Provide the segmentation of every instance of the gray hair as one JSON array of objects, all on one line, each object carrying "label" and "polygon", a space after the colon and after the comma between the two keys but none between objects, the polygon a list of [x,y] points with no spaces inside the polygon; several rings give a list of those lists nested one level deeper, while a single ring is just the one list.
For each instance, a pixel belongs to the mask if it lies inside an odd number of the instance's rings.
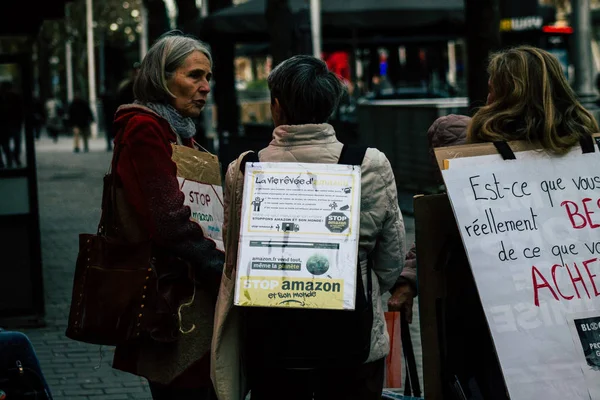
[{"label": "gray hair", "polygon": [[278,99],[284,115],[286,124],[295,125],[314,123],[318,124],[326,122],[335,110],[344,91],[344,87],[341,81],[333,72],[329,71],[325,62],[312,56],[304,55],[298,55],[285,60],[270,73],[268,79],[268,85],[271,92],[271,101]]},{"label": "gray hair", "polygon": [[210,63],[211,67],[213,62],[209,46],[205,43],[192,36],[186,35],[179,31],[171,31],[162,35],[152,46],[148,51],[141,64],[139,73],[134,83],[134,97],[139,101],[143,103],[152,102],[166,102],[169,97],[176,98],[169,90],[167,86],[167,81],[174,76],[175,70],[182,66],[187,57],[194,51],[200,51],[207,57]]}]

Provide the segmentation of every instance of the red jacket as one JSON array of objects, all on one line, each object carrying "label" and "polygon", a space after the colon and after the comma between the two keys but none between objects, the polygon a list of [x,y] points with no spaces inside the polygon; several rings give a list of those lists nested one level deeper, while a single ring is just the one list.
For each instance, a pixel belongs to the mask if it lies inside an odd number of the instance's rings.
[{"label": "red jacket", "polygon": [[[114,125],[116,133],[115,146],[119,148],[120,154],[116,171],[124,189],[127,201],[133,206],[153,242],[170,253],[189,262],[201,271],[221,273],[222,269],[224,254],[216,249],[215,243],[205,237],[201,228],[198,224],[190,220],[191,212],[190,208],[184,205],[184,195],[180,190],[176,175],[177,169],[176,165],[172,160],[172,143],[176,143],[177,138],[167,121],[146,108],[134,105],[122,107],[117,112]],[[186,139],[183,144],[192,147],[192,139]]]},{"label": "red jacket", "polygon": [[[190,220],[191,211],[184,203],[184,194],[180,191],[176,174],[177,168],[172,159],[172,143],[176,143],[177,138],[167,121],[145,107],[134,105],[119,107],[114,120],[115,140],[116,174],[124,192],[126,201],[131,205],[142,228],[144,237],[149,236],[153,244],[153,250],[159,252],[155,265],[160,283],[156,286],[160,294],[154,312],[167,317],[166,321],[171,322],[170,316],[176,311],[182,299],[187,300],[191,294],[187,284],[183,286],[179,277],[187,275],[187,264],[179,262],[173,258],[185,260],[194,267],[196,284],[215,299],[223,267],[224,253],[217,250],[214,242],[204,236],[201,226]],[[112,367],[145,377],[151,381],[183,387],[206,386],[210,384],[208,369],[209,358],[204,349],[212,338],[212,315],[207,314],[193,321],[199,328],[174,343],[163,343],[151,340],[127,343],[117,346]],[[182,144],[192,147],[193,143],[190,138]]]}]

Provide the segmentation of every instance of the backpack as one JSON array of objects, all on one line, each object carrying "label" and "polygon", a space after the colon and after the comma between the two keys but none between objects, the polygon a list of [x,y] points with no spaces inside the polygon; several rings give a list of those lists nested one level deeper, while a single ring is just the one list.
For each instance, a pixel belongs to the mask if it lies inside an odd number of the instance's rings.
[{"label": "backpack", "polygon": [[19,332],[5,331],[0,328],[0,397],[5,396],[6,400],[24,400],[28,399],[45,400],[53,400],[50,391],[42,373],[37,356],[31,343],[26,335]]},{"label": "backpack", "polygon": [[[327,368],[345,366],[362,365],[367,359],[370,351],[373,316],[371,265],[367,261],[366,282],[367,287],[365,292],[359,260],[357,268],[357,276],[355,310],[320,310],[312,309],[245,307],[242,313],[244,320],[244,362],[251,368],[259,368],[264,365],[273,368]],[[338,164],[361,165],[367,148],[344,145]],[[259,161],[247,159],[243,161]]]}]

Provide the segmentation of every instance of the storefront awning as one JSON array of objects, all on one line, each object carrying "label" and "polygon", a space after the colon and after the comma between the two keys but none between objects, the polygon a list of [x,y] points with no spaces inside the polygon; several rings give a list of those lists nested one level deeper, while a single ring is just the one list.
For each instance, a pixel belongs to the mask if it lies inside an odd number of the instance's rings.
[{"label": "storefront awning", "polygon": [[[462,26],[464,22],[464,0],[327,0],[322,2],[322,23],[324,31],[330,28],[337,29],[362,29],[373,31],[408,30],[412,28],[423,28],[443,25]],[[266,0],[250,0],[249,2],[221,10],[208,17],[207,27],[210,31],[238,35],[242,34],[251,35],[264,34],[268,31],[265,15]],[[306,8],[308,3],[306,0],[289,0],[291,11],[296,15]]]},{"label": "storefront awning", "polygon": [[44,20],[55,19],[59,19],[64,17],[65,4],[74,0],[40,0],[14,1],[10,0],[10,6],[5,4],[6,10],[0,14],[0,36],[36,36]]}]

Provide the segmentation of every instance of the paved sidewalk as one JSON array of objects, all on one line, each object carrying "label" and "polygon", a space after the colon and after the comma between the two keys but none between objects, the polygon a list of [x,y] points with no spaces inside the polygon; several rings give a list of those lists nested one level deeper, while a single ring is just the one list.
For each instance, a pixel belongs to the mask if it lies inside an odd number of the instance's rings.
[{"label": "paved sidewalk", "polygon": [[36,144],[43,266],[46,298],[46,328],[25,330],[34,345],[55,400],[90,400],[95,399],[110,400],[151,399],[145,380],[110,368],[113,354],[113,348],[89,345],[73,341],[64,336],[71,298],[72,282],[78,247],[78,233],[95,233],[99,219],[102,189],[102,178],[108,167],[112,154],[106,151],[106,143],[103,138],[90,140],[90,153],[73,153],[72,139],[62,137],[57,144],[43,136]]},{"label": "paved sidewalk", "polygon": [[[89,345],[69,340],[64,336],[70,303],[73,276],[77,254],[79,233],[95,233],[99,219],[103,177],[108,168],[113,153],[107,152],[104,138],[90,140],[90,153],[73,153],[72,138],[60,138],[57,144],[44,136],[36,145],[43,265],[45,288],[47,327],[38,329],[29,329],[24,331],[31,339],[39,356],[43,370],[56,400],[112,400],[151,399],[145,380],[134,376],[114,370],[110,367],[113,355],[113,348]],[[411,330],[420,370],[421,349],[420,343],[418,309],[415,304],[415,315]],[[405,216],[407,228],[407,246],[414,240],[414,223],[412,217]]]}]

